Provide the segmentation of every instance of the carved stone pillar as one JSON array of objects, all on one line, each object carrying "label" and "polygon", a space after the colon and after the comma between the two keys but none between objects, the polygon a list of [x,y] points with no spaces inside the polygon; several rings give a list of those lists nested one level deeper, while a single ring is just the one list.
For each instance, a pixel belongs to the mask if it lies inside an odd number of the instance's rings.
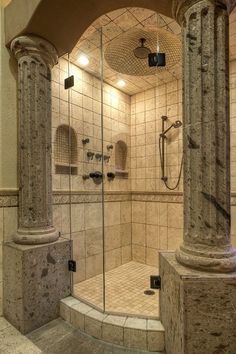
[{"label": "carved stone pillar", "polygon": [[54,47],[50,43],[43,39],[35,36],[24,36],[14,39],[11,45],[11,50],[15,56],[18,62],[18,108],[19,130],[18,142],[19,150],[19,210],[18,231],[14,241],[21,244],[39,244],[51,242],[58,239],[58,233],[53,226],[52,215],[52,189],[51,166],[51,67],[57,63],[57,53]]},{"label": "carved stone pillar", "polygon": [[184,87],[183,107],[184,117],[183,141],[184,157],[184,242],[176,254],[177,260],[184,265],[194,268],[215,272],[230,272],[236,269],[236,251],[231,247],[230,230],[230,137],[229,114],[229,45],[227,0],[174,0],[173,5],[173,13],[178,22],[182,25]]}]

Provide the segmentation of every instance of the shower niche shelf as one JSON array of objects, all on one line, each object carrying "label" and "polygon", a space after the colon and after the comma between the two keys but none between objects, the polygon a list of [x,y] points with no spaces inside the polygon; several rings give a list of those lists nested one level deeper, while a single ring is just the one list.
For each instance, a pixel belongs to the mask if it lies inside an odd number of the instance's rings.
[{"label": "shower niche shelf", "polygon": [[122,140],[118,140],[115,146],[115,176],[118,178],[128,178],[128,171],[126,167],[127,163],[127,144]]},{"label": "shower niche shelf", "polygon": [[75,130],[67,125],[64,124],[59,126],[56,131],[55,146],[55,174],[68,174],[77,175],[78,168],[77,165],[78,154],[77,153],[77,139]]}]

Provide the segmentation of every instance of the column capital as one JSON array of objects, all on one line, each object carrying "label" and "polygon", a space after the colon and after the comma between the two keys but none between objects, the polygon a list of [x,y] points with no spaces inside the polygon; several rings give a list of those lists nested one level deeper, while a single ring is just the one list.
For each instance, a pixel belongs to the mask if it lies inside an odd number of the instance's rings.
[{"label": "column capital", "polygon": [[232,2],[235,0],[173,0],[172,3],[172,10],[173,18],[181,25],[183,21],[185,12],[191,7],[201,2],[208,2],[213,4],[216,6],[225,7],[225,9],[230,9],[232,6]]},{"label": "column capital", "polygon": [[58,57],[57,52],[55,48],[51,43],[44,39],[40,37],[31,35],[27,36],[21,36],[14,39],[11,43],[10,49],[18,61],[21,57],[28,57],[28,56],[42,60],[50,67],[53,67],[58,61]]}]

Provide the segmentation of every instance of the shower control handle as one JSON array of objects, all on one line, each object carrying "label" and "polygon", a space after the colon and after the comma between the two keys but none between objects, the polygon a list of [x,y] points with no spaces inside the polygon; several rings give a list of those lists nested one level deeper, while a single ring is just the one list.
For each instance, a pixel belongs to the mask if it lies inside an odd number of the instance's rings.
[{"label": "shower control handle", "polygon": [[95,179],[101,178],[102,179],[103,178],[103,174],[101,172],[97,171],[95,172],[91,172],[89,175],[90,178]]},{"label": "shower control handle", "polygon": [[108,171],[107,176],[109,180],[113,180],[115,178],[115,174],[113,172],[109,172]]}]

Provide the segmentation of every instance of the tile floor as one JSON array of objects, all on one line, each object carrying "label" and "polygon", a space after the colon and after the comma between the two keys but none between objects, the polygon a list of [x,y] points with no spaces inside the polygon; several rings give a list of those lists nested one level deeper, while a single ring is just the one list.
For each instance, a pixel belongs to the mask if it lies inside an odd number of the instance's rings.
[{"label": "tile floor", "polygon": [[38,329],[26,336],[23,335],[12,326],[2,317],[0,317],[0,353],[3,354],[148,354],[148,352],[132,349],[126,349],[121,347],[108,344],[84,334],[77,330],[61,319],[57,319]]},{"label": "tile floor", "polygon": [[[152,317],[159,318],[159,292],[156,290],[154,295],[145,295],[143,291],[149,289],[150,275],[159,275],[158,268],[132,261],[105,273],[105,309],[107,312],[133,315],[137,316]],[[74,285],[74,296],[103,310],[103,274],[99,275]]]}]

